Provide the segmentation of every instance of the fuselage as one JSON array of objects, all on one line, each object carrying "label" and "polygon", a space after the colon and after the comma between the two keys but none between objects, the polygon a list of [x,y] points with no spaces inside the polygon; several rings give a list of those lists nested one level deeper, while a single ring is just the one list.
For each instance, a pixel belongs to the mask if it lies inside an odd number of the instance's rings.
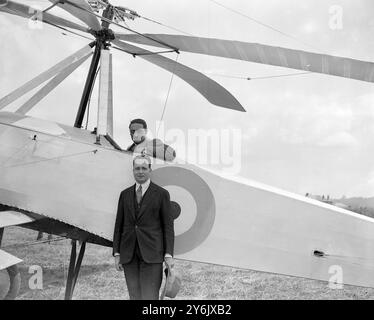
[{"label": "fuselage", "polygon": [[[172,199],[181,206],[181,214],[175,221],[175,256],[184,259],[322,280],[330,280],[332,267],[340,266],[344,273],[343,283],[374,287],[373,267],[374,263],[374,220],[337,207],[261,184],[247,179],[227,177],[191,164],[166,163],[158,161],[153,165],[152,180],[159,185],[168,189]],[[0,204],[35,213],[78,228],[107,240],[112,240],[118,198],[121,191],[134,184],[131,153],[118,150],[102,136],[100,145],[96,144],[96,135],[88,131],[8,112],[0,112]]]},{"label": "fuselage", "polygon": [[70,224],[109,240],[111,240],[118,196],[121,190],[133,183],[131,168],[132,154],[119,151],[107,140],[102,137],[100,145],[96,144],[96,135],[88,131],[55,123],[16,114],[3,112],[0,116],[0,165],[0,200],[1,204],[32,212]]}]

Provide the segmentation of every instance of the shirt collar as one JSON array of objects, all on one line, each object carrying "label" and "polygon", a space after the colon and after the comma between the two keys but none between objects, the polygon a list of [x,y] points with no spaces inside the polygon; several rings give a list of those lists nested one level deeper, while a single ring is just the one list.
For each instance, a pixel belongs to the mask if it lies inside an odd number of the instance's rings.
[{"label": "shirt collar", "polygon": [[[141,183],[142,187],[142,193],[144,194],[145,192],[148,188],[150,184],[150,179],[147,180],[147,181],[142,184]],[[136,184],[136,191],[139,188],[140,184],[137,181]]]}]

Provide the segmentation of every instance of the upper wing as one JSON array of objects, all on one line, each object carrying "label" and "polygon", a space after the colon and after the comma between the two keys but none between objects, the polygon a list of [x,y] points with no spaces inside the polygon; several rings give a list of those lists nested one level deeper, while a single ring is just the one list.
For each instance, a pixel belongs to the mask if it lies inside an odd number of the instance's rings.
[{"label": "upper wing", "polygon": [[[117,39],[148,45],[159,47],[163,47],[162,42],[177,48],[181,51],[210,55],[229,58],[295,69],[336,76],[359,80],[369,82],[374,82],[374,63],[370,62],[341,57],[304,51],[271,46],[254,43],[250,43],[228,40],[177,35],[159,34],[146,34],[147,38],[139,35],[121,34],[116,34]],[[148,38],[158,40],[153,41]]]}]

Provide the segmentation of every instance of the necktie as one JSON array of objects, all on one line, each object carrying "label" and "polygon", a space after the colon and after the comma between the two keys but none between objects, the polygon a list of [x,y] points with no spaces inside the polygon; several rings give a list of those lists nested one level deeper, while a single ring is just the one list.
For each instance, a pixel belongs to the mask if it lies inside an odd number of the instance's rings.
[{"label": "necktie", "polygon": [[142,185],[139,185],[139,186],[136,192],[136,196],[138,205],[139,205],[142,199]]}]

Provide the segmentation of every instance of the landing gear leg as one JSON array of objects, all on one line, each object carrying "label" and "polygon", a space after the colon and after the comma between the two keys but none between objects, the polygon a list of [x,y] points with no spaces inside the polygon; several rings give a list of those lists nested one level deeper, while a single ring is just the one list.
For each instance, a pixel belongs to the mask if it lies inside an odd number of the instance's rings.
[{"label": "landing gear leg", "polygon": [[70,260],[68,275],[66,286],[65,296],[65,300],[71,300],[72,298],[75,286],[79,273],[81,265],[84,255],[86,246],[86,242],[82,242],[77,260],[77,242],[76,240],[72,240],[72,244]]},{"label": "landing gear leg", "polygon": [[17,265],[12,265],[14,266],[9,267],[6,269],[8,273],[10,282],[9,290],[7,294],[4,299],[5,300],[14,300],[17,296],[20,290],[21,284],[21,278],[19,270]]},{"label": "landing gear leg", "polygon": [[43,237],[43,232],[39,231],[37,237],[36,241],[37,239],[37,241],[42,239]]},{"label": "landing gear leg", "polygon": [[[14,300],[17,296],[20,290],[21,282],[21,277],[17,265],[9,266],[6,270],[8,274],[9,278],[9,287],[8,291],[6,295],[3,299],[6,300]],[[4,228],[0,228],[0,248],[1,246],[4,233]]]}]

